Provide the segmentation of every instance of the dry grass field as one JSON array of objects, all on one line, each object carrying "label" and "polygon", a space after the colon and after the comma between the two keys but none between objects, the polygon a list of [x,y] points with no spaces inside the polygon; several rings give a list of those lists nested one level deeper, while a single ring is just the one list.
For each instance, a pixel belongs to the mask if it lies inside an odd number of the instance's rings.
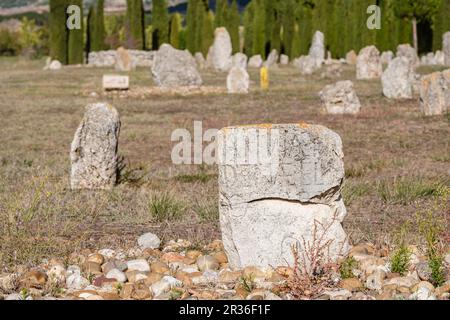
[{"label": "dry grass field", "polygon": [[[203,121],[203,130],[241,124],[307,122],[325,125],[341,135],[344,147],[346,171],[344,196],[348,211],[344,226],[354,243],[369,241],[376,243],[391,243],[395,234],[402,225],[409,222],[411,238],[415,235],[417,214],[431,212],[442,219],[446,230],[450,229],[450,208],[447,195],[450,187],[450,116],[424,117],[419,113],[419,99],[396,101],[382,97],[380,81],[355,81],[355,68],[346,65],[341,79],[353,80],[363,108],[358,116],[336,116],[323,114],[317,93],[326,85],[338,79],[321,79],[320,74],[307,77],[288,67],[270,70],[271,86],[268,92],[259,91],[257,70],[250,71],[252,89],[249,95],[229,95],[225,93],[198,94],[185,96],[142,92],[153,85],[150,69],[139,69],[130,73],[132,92],[122,95],[101,93],[101,78],[104,73],[114,73],[114,70],[82,67],[67,67],[55,72],[42,70],[45,61],[31,61],[2,57],[0,65],[0,266],[3,270],[12,265],[38,263],[43,257],[64,256],[83,248],[127,247],[134,244],[137,237],[147,230],[156,233],[164,240],[183,238],[199,245],[219,237],[217,168],[213,166],[176,166],[171,163],[171,132],[179,127],[193,130],[193,121]],[[107,101],[119,110],[122,125],[118,152],[124,157],[125,168],[121,172],[119,185],[113,191],[71,191],[69,187],[69,152],[74,133],[82,118],[85,105],[100,101]],[[225,87],[226,73],[201,72],[206,86]],[[432,69],[418,69],[422,73],[430,73]]]}]

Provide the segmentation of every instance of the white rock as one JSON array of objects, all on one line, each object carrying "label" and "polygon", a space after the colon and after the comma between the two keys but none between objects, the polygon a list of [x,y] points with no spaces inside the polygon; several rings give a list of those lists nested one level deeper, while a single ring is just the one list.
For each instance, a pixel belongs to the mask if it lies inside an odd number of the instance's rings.
[{"label": "white rock", "polygon": [[330,290],[324,291],[324,294],[328,295],[330,298],[330,300],[347,300],[352,297],[352,293],[348,290],[344,289],[341,289],[339,290],[334,291]]},{"label": "white rock", "polygon": [[105,90],[128,90],[129,88],[129,76],[113,75],[103,75],[102,83],[104,91]]},{"label": "white rock", "polygon": [[340,81],[334,84],[326,86],[322,90],[319,94],[321,100],[325,107],[326,112],[330,114],[355,114],[359,113],[361,106],[360,102],[353,87],[353,83],[348,80],[346,81]]},{"label": "white rock", "polygon": [[168,292],[172,289],[178,287],[182,287],[182,283],[181,281],[170,276],[164,276],[161,280],[152,284],[150,288],[154,296],[155,297]]},{"label": "white rock", "polygon": [[53,71],[60,70],[62,68],[62,64],[58,60],[54,60],[49,64],[48,69]]},{"label": "white rock", "polygon": [[70,275],[66,278],[66,286],[68,289],[79,290],[83,289],[89,285],[89,281],[85,278],[80,275],[80,274],[75,273]]},{"label": "white rock", "polygon": [[361,50],[357,58],[356,69],[357,67],[357,79],[373,79],[380,78],[383,70],[379,51],[375,46],[367,46]]},{"label": "white rock", "polygon": [[283,65],[288,65],[289,63],[289,56],[288,56],[284,54],[283,53],[280,57],[280,64]]},{"label": "white rock", "polygon": [[383,94],[388,98],[395,99],[408,99],[412,98],[413,94],[413,86],[414,73],[411,65],[409,61],[404,57],[397,57],[390,62],[386,70],[383,72],[382,79]]},{"label": "white rock", "polygon": [[430,290],[430,289],[426,287],[421,286],[417,289],[418,290],[408,297],[412,300],[436,300],[436,298]]},{"label": "white rock", "polygon": [[397,47],[396,57],[403,57],[407,59],[413,68],[417,67],[420,63],[420,61],[416,51],[415,50],[410,44],[402,44]]},{"label": "white rock", "polygon": [[113,107],[105,103],[92,104],[87,106],[84,117],[76,132],[73,140],[71,146],[70,158],[71,162],[71,189],[111,189],[115,185],[117,177],[118,155],[118,139],[120,128],[120,122],[117,110]]},{"label": "white rock", "polygon": [[227,87],[228,93],[235,94],[244,94],[248,93],[249,89],[249,82],[250,84],[249,76],[247,72],[244,68],[238,67],[232,67],[227,77]]},{"label": "white rock", "polygon": [[111,258],[110,259],[115,257],[116,253],[114,250],[106,248],[107,249],[102,249],[97,252],[107,258]]},{"label": "white rock", "polygon": [[134,260],[131,260],[126,262],[127,264],[127,270],[130,271],[151,272],[150,271],[150,267],[148,263],[145,259],[138,259]]},{"label": "white rock", "polygon": [[225,27],[220,27],[215,30],[214,36],[214,40],[210,54],[210,58],[213,66],[216,70],[221,71],[228,71],[232,64],[231,56],[232,54],[232,45],[230,36],[228,32]]},{"label": "white rock", "polygon": [[232,66],[235,67],[239,67],[243,69],[247,69],[247,61],[248,59],[246,55],[242,53],[239,52],[232,56]]},{"label": "white rock", "polygon": [[112,269],[106,274],[106,278],[111,279],[115,279],[119,282],[123,283],[127,281],[127,277],[124,272],[121,271],[117,269]]},{"label": "white rock", "polygon": [[394,53],[391,51],[386,51],[382,53],[380,58],[383,65],[384,64],[388,64],[392,61],[394,57]]},{"label": "white rock", "polygon": [[265,61],[263,65],[268,68],[270,68],[276,65],[278,61],[279,56],[277,50],[275,49],[273,49],[270,53],[266,61]]},{"label": "white rock", "polygon": [[321,66],[325,58],[324,34],[320,31],[316,31],[313,37],[312,43],[309,52],[308,56],[312,58],[316,61],[317,65],[317,68]]},{"label": "white rock", "polygon": [[142,235],[138,238],[138,245],[143,249],[148,249],[146,248],[152,249],[156,249],[160,247],[161,241],[158,236],[152,233],[149,232]]},{"label": "white rock", "polygon": [[[332,261],[348,251],[347,237],[342,227],[341,223],[346,214],[345,207],[341,199],[340,189],[344,177],[342,143],[338,135],[325,127],[303,124],[290,124],[288,125],[270,125],[231,127],[222,129],[218,135],[219,182],[220,198],[220,218],[223,242],[231,268],[241,268],[245,266],[279,266],[293,263],[292,245],[312,241],[312,232],[318,221],[330,227],[327,233],[321,240],[325,241],[331,240],[328,255]],[[260,154],[259,158],[246,156],[245,150],[250,150],[249,155]],[[269,140],[272,147],[268,153]]]},{"label": "white rock", "polygon": [[261,55],[255,55],[250,58],[248,63],[248,67],[253,68],[259,68],[261,67],[263,63],[263,59],[262,59]]}]

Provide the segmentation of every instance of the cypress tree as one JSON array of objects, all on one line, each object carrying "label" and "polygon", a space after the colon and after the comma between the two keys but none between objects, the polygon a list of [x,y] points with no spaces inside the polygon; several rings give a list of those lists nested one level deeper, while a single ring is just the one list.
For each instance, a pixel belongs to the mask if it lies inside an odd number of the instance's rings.
[{"label": "cypress tree", "polygon": [[450,1],[446,0],[441,0],[439,8],[437,12],[433,18],[433,49],[434,51],[438,50],[442,50],[443,34],[448,31],[450,31]]},{"label": "cypress tree", "polygon": [[153,38],[152,45],[154,50],[158,50],[160,46],[164,43],[169,43],[169,20],[168,13],[167,4],[166,0],[153,0],[152,18],[153,34],[152,33]]},{"label": "cypress tree", "polygon": [[126,26],[126,30],[127,44],[129,48],[134,49],[143,49],[145,44],[144,21],[144,11],[143,4],[142,0],[127,0]]},{"label": "cypress tree", "polygon": [[66,25],[66,12],[67,2],[64,0],[50,0],[50,13],[49,17],[50,39],[50,56],[54,59],[59,60],[63,64],[67,64],[68,60],[67,49],[68,31]]},{"label": "cypress tree", "polygon": [[265,31],[266,29],[264,0],[253,0],[255,7],[255,11],[253,19],[253,49],[252,47],[253,54],[260,54],[264,60],[266,56],[265,39]]},{"label": "cypress tree", "polygon": [[246,8],[244,12],[243,20],[244,28],[244,51],[246,55],[250,57],[254,55],[253,52],[253,29],[254,11],[255,3],[253,0]]},{"label": "cypress tree", "polygon": [[202,47],[201,51],[205,57],[206,57],[210,47],[213,43],[214,39],[214,14],[212,11],[208,11],[205,15],[203,22],[203,38]]},{"label": "cypress tree", "polygon": [[80,9],[80,13],[81,15],[80,20],[81,24],[80,29],[73,29],[68,31],[68,64],[82,64],[84,61],[84,43],[83,36],[84,32],[83,23],[83,5],[82,0],[72,0],[70,4],[77,5]]},{"label": "cypress tree", "polygon": [[171,18],[170,31],[170,43],[174,48],[179,49],[180,47],[180,31],[182,27],[181,24],[181,15],[178,13],[174,13]]},{"label": "cypress tree", "polygon": [[194,29],[195,39],[195,52],[200,52],[204,53],[202,49],[203,49],[204,36],[203,34],[204,28],[206,24],[207,15],[206,8],[204,2],[200,0],[197,5],[196,20],[196,28]]},{"label": "cypress tree", "polygon": [[[272,0],[274,1],[267,0],[273,4],[272,9],[270,14],[272,21],[271,23],[266,23],[268,31],[267,34],[270,44],[270,50],[276,49],[280,54],[282,43],[281,37],[282,29],[282,18],[283,14],[282,1],[284,0]],[[290,14],[294,14],[293,12]]]},{"label": "cypress tree", "polygon": [[327,40],[328,46],[329,44],[329,49],[334,57],[344,57],[347,51],[346,44],[346,23],[347,19],[341,19],[346,16],[346,8],[345,4],[346,0],[336,0],[331,15],[330,19],[331,23],[328,29]]},{"label": "cypress tree", "polygon": [[296,12],[297,19],[299,27],[300,39],[301,39],[300,46],[300,55],[304,55],[308,54],[312,39],[313,31],[313,21],[312,23],[313,15],[313,3],[306,1],[298,5]]},{"label": "cypress tree", "polygon": [[286,54],[292,58],[292,47],[293,39],[295,28],[295,19],[294,14],[295,7],[294,0],[285,0],[285,4],[283,16],[283,45],[285,54]]},{"label": "cypress tree", "polygon": [[236,0],[233,0],[232,4],[229,11],[228,12],[228,19],[227,28],[231,38],[233,53],[239,52],[240,47],[239,40],[239,32],[240,18],[238,6]]},{"label": "cypress tree", "polygon": [[216,28],[225,26],[226,24],[225,18],[227,15],[228,0],[217,0],[216,3],[216,9],[215,22],[215,26]]},{"label": "cypress tree", "polygon": [[301,55],[301,40],[300,36],[299,25],[296,23],[295,22],[294,30],[292,38],[292,43],[290,56],[293,60]]},{"label": "cypress tree", "polygon": [[188,3],[187,10],[187,14],[186,18],[187,22],[187,27],[185,32],[186,38],[185,36],[186,42],[186,48],[193,54],[197,53],[196,52],[196,42],[195,44],[196,38],[196,32],[197,16],[196,18],[197,12],[197,7],[199,0],[189,0]]},{"label": "cypress tree", "polygon": [[87,52],[91,52],[100,51],[105,49],[105,43],[104,45],[105,37],[104,10],[104,0],[98,0],[92,4],[89,10],[87,21],[88,26],[87,27]]}]

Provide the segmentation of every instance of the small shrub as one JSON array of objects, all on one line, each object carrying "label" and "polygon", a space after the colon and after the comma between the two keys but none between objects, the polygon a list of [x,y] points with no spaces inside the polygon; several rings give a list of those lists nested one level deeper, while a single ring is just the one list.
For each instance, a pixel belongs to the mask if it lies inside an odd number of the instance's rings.
[{"label": "small shrub", "polygon": [[407,247],[403,245],[396,250],[395,250],[391,258],[391,271],[394,273],[398,273],[403,276],[407,271],[409,267],[409,263],[411,255],[410,251]]},{"label": "small shrub", "polygon": [[191,174],[185,174],[176,176],[175,179],[180,182],[187,183],[192,183],[196,182],[205,183],[212,179],[214,176],[202,171],[202,172]]},{"label": "small shrub", "polygon": [[244,276],[240,277],[239,282],[244,290],[248,292],[249,293],[253,291],[254,290],[256,286],[255,284],[253,275],[248,275],[250,276]]},{"label": "small shrub", "polygon": [[183,204],[175,199],[170,193],[164,193],[160,195],[153,195],[149,205],[149,209],[152,216],[159,222],[170,220],[175,220],[179,218],[185,208]]},{"label": "small shrub", "polygon": [[202,222],[215,222],[219,221],[219,212],[218,203],[216,202],[204,202],[197,204],[196,212],[198,216]]},{"label": "small shrub", "polygon": [[339,268],[339,271],[342,279],[352,278],[354,277],[353,270],[357,268],[358,268],[358,262],[353,258],[355,257],[347,257],[341,264]]},{"label": "small shrub", "polygon": [[353,185],[349,184],[345,184],[342,192],[345,204],[349,205],[354,201],[359,198],[363,197],[365,195],[370,191],[369,186],[365,184],[357,184]]},{"label": "small shrub", "polygon": [[443,187],[443,183],[439,181],[427,181],[420,178],[411,179],[399,178],[392,181],[382,180],[377,183],[377,191],[382,200],[386,203],[393,204],[408,204],[419,199],[426,198],[438,195],[440,191]]}]

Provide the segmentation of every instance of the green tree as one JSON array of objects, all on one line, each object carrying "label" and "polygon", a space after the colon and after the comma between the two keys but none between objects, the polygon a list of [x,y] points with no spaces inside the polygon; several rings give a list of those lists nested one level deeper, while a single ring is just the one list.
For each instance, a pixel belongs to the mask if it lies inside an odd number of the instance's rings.
[{"label": "green tree", "polygon": [[226,21],[228,6],[228,0],[217,0],[216,3],[215,25],[216,28],[226,26]]},{"label": "green tree", "polygon": [[252,0],[255,6],[254,11],[255,9],[253,20],[253,40],[252,47],[253,54],[260,54],[264,60],[266,56],[266,52],[265,43],[266,45],[265,36],[266,25],[265,18],[265,5],[264,0]]},{"label": "green tree", "polygon": [[50,34],[50,56],[54,59],[59,60],[62,64],[67,64],[68,60],[67,49],[68,41],[68,31],[66,25],[66,14],[67,0],[50,0],[49,4],[50,6],[49,22]]},{"label": "green tree", "polygon": [[158,50],[160,46],[164,43],[169,43],[169,18],[168,13],[167,4],[166,0],[153,0],[152,19],[153,32],[152,34],[153,38],[152,45],[154,50]]},{"label": "green tree", "polygon": [[199,1],[200,0],[189,0],[188,3],[186,21],[187,19],[186,35],[185,40],[186,38],[186,47],[192,54],[196,53],[196,37],[197,15],[197,9]]},{"label": "green tree", "polygon": [[142,0],[127,0],[126,24],[125,27],[127,47],[131,49],[144,49],[145,40],[144,13],[143,3]]},{"label": "green tree", "polygon": [[293,56],[292,47],[294,36],[295,27],[296,23],[294,14],[295,10],[295,0],[285,0],[282,26],[283,24],[283,45],[285,53],[292,58]]},{"label": "green tree", "polygon": [[240,48],[239,31],[240,22],[240,18],[238,6],[236,0],[233,0],[233,1],[230,8],[228,12],[227,23],[227,29],[230,34],[232,44],[233,52],[234,53],[239,52]]},{"label": "green tree", "polygon": [[442,0],[440,6],[435,15],[433,19],[433,49],[434,51],[443,49],[442,48],[443,34],[450,30],[450,1],[446,0]]},{"label": "green tree", "polygon": [[180,32],[182,28],[182,18],[180,14],[178,13],[174,13],[171,18],[170,29],[170,43],[174,48],[179,49],[180,47]]},{"label": "green tree", "polygon": [[244,12],[243,18],[244,30],[244,51],[248,57],[254,56],[253,55],[253,34],[254,34],[253,30],[254,12],[255,2],[251,1],[249,4],[246,8]]},{"label": "green tree", "polygon": [[[80,19],[81,24],[80,29],[73,29],[68,31],[68,64],[82,64],[84,61],[84,43],[83,34],[84,36],[83,16],[81,16]],[[83,14],[83,4],[82,0],[71,0],[70,3],[71,4],[79,6],[81,15]]]},{"label": "green tree", "polygon": [[[87,52],[100,51],[105,49],[105,30],[104,7],[104,0],[98,0],[92,4],[89,10],[88,16],[87,39]],[[112,19],[109,20],[112,21]]]},{"label": "green tree", "polygon": [[417,24],[422,21],[427,20],[431,20],[434,16],[438,10],[441,4],[441,0],[403,0],[401,1],[395,1],[395,6],[394,6],[396,15],[401,18],[406,18],[410,19],[412,23],[413,43],[416,52],[418,52],[418,39]]}]

